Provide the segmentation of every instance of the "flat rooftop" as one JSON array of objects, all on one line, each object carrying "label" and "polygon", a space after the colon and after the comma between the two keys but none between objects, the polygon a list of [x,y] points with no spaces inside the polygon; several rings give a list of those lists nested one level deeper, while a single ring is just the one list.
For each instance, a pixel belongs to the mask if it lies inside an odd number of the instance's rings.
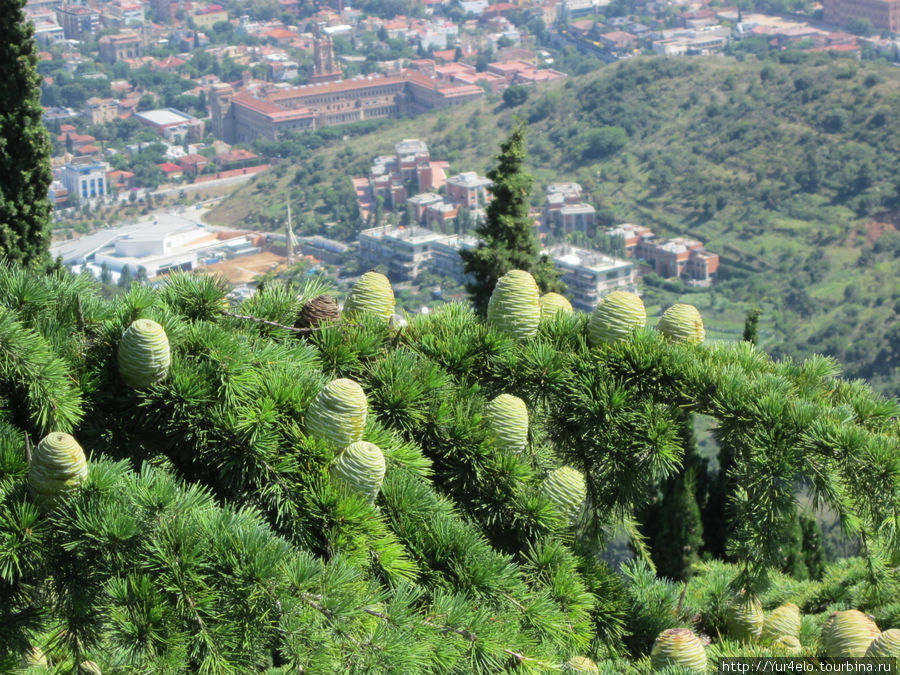
[{"label": "flat rooftop", "polygon": [[164,126],[183,123],[192,121],[192,118],[176,111],[165,109],[154,110],[135,113],[138,118],[146,120],[154,125]]}]

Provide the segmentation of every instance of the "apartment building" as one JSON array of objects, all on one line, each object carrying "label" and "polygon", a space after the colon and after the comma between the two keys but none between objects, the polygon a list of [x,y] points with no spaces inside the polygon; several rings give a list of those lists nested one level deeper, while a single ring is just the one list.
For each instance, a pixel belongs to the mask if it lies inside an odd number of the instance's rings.
[{"label": "apartment building", "polygon": [[484,209],[493,197],[489,190],[492,185],[492,181],[473,172],[463,172],[447,179],[447,198],[451,203],[459,205],[471,210]]},{"label": "apartment building", "polygon": [[107,194],[107,172],[109,168],[107,164],[87,158],[79,158],[65,164],[62,170],[61,181],[68,191],[69,201],[75,201],[79,204],[87,203],[95,199],[103,199]]},{"label": "apartment building", "polygon": [[143,55],[142,42],[139,35],[135,33],[121,33],[114,35],[109,35],[101,37],[98,42],[99,48],[99,56],[100,60],[109,63],[114,63],[121,60],[137,58]]},{"label": "apartment building", "polygon": [[100,15],[97,10],[82,6],[71,6],[67,5],[60,7],[56,11],[58,24],[62,27],[65,40],[81,40],[96,33],[100,27]]},{"label": "apartment building", "polygon": [[592,205],[582,201],[582,186],[576,183],[556,183],[547,186],[547,195],[544,207],[544,223],[554,234],[567,234],[575,232],[583,232],[592,237],[596,227],[596,211]]},{"label": "apartment building", "polygon": [[622,224],[606,231],[607,236],[623,236],[628,255],[649,263],[657,274],[666,278],[683,277],[695,281],[707,283],[715,279],[719,265],[719,254],[708,251],[700,241],[688,238],[679,237],[668,240],[657,240],[655,235],[649,228],[631,224]]},{"label": "apartment building", "polygon": [[445,240],[446,236],[420,226],[405,227],[400,226],[391,228],[387,227],[370,228],[361,232],[359,238],[358,257],[363,268],[374,268],[380,265],[387,267],[389,278],[395,282],[414,280],[430,263],[432,256],[432,247],[434,243]]},{"label": "apartment building", "polygon": [[591,312],[602,297],[615,290],[622,290],[636,292],[635,277],[635,266],[633,262],[619,259],[594,251],[564,244],[560,244],[545,250],[559,270],[561,280],[567,284],[566,294],[575,309],[586,312]]}]

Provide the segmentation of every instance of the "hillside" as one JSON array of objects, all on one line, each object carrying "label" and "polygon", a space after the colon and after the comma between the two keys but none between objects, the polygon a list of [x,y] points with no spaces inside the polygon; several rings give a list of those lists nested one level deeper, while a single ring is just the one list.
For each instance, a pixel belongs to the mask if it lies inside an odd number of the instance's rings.
[{"label": "hillside", "polygon": [[[900,72],[886,64],[787,52],[779,59],[633,59],[532,93],[529,101],[511,111],[495,99],[386,126],[372,132],[310,149],[295,144],[275,150],[291,157],[272,173],[243,188],[210,215],[218,223],[247,222],[269,227],[282,219],[285,199],[304,205],[308,230],[348,213],[352,206],[347,175],[363,175],[373,154],[387,152],[402,137],[420,137],[428,142],[433,157],[450,159],[452,170],[487,170],[514,113],[528,122],[531,169],[539,186],[551,181],[579,180],[606,223],[639,222],[665,235],[692,235],[722,256],[721,281],[710,291],[680,297],[720,317],[712,332],[715,337],[737,336],[747,309],[758,303],[763,309],[761,343],[776,355],[804,356],[817,351],[837,357],[848,375],[869,377],[876,386],[896,395],[899,386],[892,374],[900,364],[900,235],[896,231],[900,201],[900,117]],[[679,298],[677,289],[648,291],[647,302],[652,313]]]}]

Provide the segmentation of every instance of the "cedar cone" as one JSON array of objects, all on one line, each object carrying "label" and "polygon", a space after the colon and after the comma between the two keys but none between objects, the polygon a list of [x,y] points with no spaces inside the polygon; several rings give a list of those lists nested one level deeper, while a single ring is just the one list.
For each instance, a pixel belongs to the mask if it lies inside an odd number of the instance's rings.
[{"label": "cedar cone", "polygon": [[331,320],[336,321],[340,319],[340,312],[337,304],[331,296],[323,294],[315,297],[306,302],[299,313],[295,323],[295,328],[315,328],[322,322]]}]

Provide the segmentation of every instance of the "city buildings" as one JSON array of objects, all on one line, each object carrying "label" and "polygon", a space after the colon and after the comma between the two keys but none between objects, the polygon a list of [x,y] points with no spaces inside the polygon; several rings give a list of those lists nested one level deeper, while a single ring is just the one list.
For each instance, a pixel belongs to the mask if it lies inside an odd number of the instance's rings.
[{"label": "city buildings", "polygon": [[[384,266],[393,282],[414,281],[425,269],[441,276],[449,277],[461,284],[468,280],[464,272],[460,250],[474,248],[479,244],[475,238],[467,235],[445,235],[421,226],[405,227],[373,227],[360,233],[358,255],[362,269]],[[633,262],[614,258],[597,252],[561,244],[545,250],[559,269],[563,280],[568,286],[567,295],[576,309],[591,312],[600,298],[613,290],[635,291],[635,266]]]},{"label": "city buildings", "polygon": [[559,244],[544,251],[553,261],[560,272],[560,278],[568,286],[565,294],[576,310],[591,312],[602,297],[615,290],[636,292],[635,277],[635,266],[633,262],[619,259],[594,251],[563,244]]},{"label": "city buildings", "polygon": [[359,236],[358,257],[363,268],[374,268],[380,265],[387,267],[388,275],[392,281],[398,282],[414,280],[430,263],[432,256],[432,244],[445,240],[446,236],[420,226],[402,227],[394,228],[380,227],[363,230]]},{"label": "city buildings", "polygon": [[376,156],[370,172],[369,187],[374,199],[380,196],[386,209],[395,209],[407,202],[410,192],[425,193],[438,189],[446,182],[444,171],[448,163],[432,161],[426,143],[418,139],[405,139],[395,144],[395,155]]},{"label": "city buildings", "polygon": [[824,0],[824,17],[826,21],[840,25],[847,26],[851,20],[868,20],[876,31],[885,31],[895,33],[900,32],[900,0]]},{"label": "city buildings", "polygon": [[680,237],[660,242],[649,228],[630,224],[623,224],[605,231],[607,235],[622,237],[628,255],[644,261],[651,265],[656,273],[664,277],[682,277],[693,281],[707,283],[715,279],[719,265],[719,255],[705,249],[703,243],[697,240]]},{"label": "city buildings", "polygon": [[473,172],[463,172],[447,179],[447,200],[452,203],[463,206],[471,211],[483,209],[488,204],[492,197],[488,189],[492,185],[492,181]]},{"label": "city buildings", "polygon": [[65,5],[58,8],[56,12],[58,24],[62,27],[65,40],[81,40],[96,33],[100,27],[100,13],[96,10],[82,6]]},{"label": "city buildings", "polygon": [[582,186],[576,183],[556,183],[547,186],[547,195],[544,207],[544,221],[549,230],[555,234],[568,234],[576,232],[582,232],[592,237],[596,227],[596,211],[593,206],[582,200]]},{"label": "city buildings", "polygon": [[222,84],[212,89],[210,99],[214,134],[230,143],[249,142],[259,137],[277,139],[280,133],[287,131],[296,132],[366,120],[416,113],[474,100],[484,96],[484,90],[477,85],[444,83],[415,71],[409,70],[390,76],[371,75],[342,81],[326,82],[295,87],[260,87],[254,91],[235,91],[231,85]]},{"label": "city buildings", "polygon": [[107,194],[106,174],[109,168],[107,164],[88,158],[78,158],[62,166],[61,181],[68,192],[69,202],[73,200],[79,204],[89,203],[90,201],[105,198]]},{"label": "city buildings", "polygon": [[112,63],[123,60],[137,58],[143,54],[141,37],[135,33],[121,33],[114,35],[109,35],[101,37],[98,42],[99,48],[99,56],[100,60],[108,63]]},{"label": "city buildings", "polygon": [[197,141],[204,136],[204,122],[190,115],[171,108],[137,112],[134,117],[146,126],[152,129],[161,136],[174,143],[182,143],[186,140]]}]

